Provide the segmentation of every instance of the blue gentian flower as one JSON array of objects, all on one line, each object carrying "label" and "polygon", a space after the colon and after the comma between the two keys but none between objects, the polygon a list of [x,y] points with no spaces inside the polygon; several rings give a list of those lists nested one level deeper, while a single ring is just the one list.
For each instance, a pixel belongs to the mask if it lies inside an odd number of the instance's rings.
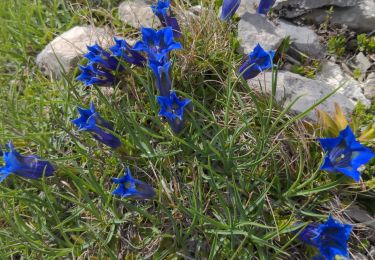
[{"label": "blue gentian flower", "polygon": [[347,257],[349,256],[347,242],[349,238],[352,228],[352,226],[347,224],[343,224],[334,219],[331,215],[326,222],[322,224],[313,223],[308,225],[304,230],[302,230],[298,237],[299,239],[308,244],[315,247],[320,251],[320,255],[315,258],[321,258],[329,260],[334,260],[336,256]]},{"label": "blue gentian flower", "polygon": [[14,149],[12,142],[7,143],[8,151],[4,152],[3,156],[5,164],[6,165],[0,168],[0,183],[8,176],[12,173],[25,178],[32,179],[37,179],[42,177],[43,175],[47,177],[54,174],[55,169],[50,162],[43,160],[36,156],[32,155],[27,156],[23,156]]},{"label": "blue gentian flower", "polygon": [[136,199],[150,199],[154,197],[155,196],[155,192],[153,188],[148,184],[136,179],[133,179],[129,168],[127,168],[126,173],[127,174],[120,178],[114,178],[112,179],[114,183],[119,184],[118,188],[113,191],[112,194],[117,195],[123,197],[128,197]]},{"label": "blue gentian flower", "polygon": [[93,85],[97,85],[101,86],[105,85],[109,85],[113,84],[116,80],[116,77],[110,72],[106,70],[102,70],[97,68],[96,64],[92,63],[88,63],[86,67],[81,65],[79,67],[81,71],[81,73],[76,79],[82,82],[87,86]]},{"label": "blue gentian flower", "polygon": [[274,4],[276,0],[261,0],[257,10],[257,13],[262,14],[267,14],[270,9]]},{"label": "blue gentian flower", "polygon": [[144,67],[146,62],[146,59],[137,51],[133,50],[131,46],[123,39],[119,39],[115,38],[114,37],[115,45],[109,48],[112,53],[117,57],[131,64],[133,64],[140,67]]},{"label": "blue gentian flower", "polygon": [[87,131],[92,134],[93,138],[113,148],[117,148],[121,146],[121,141],[116,137],[110,133],[105,130],[113,130],[112,125],[108,122],[103,119],[96,110],[93,102],[90,102],[90,109],[84,109],[80,107],[77,107],[80,117],[76,119],[72,120],[72,123],[76,125],[79,129],[79,131]]},{"label": "blue gentian flower", "polygon": [[173,50],[182,48],[182,46],[179,42],[175,42],[173,38],[173,33],[171,27],[166,27],[161,29],[157,31],[151,28],[142,27],[141,30],[142,36],[142,40],[137,42],[132,49],[138,51],[143,51],[147,53],[149,59],[160,61],[165,58],[168,53]]},{"label": "blue gentian flower", "polygon": [[272,61],[276,51],[272,51],[272,50],[268,52],[263,49],[258,43],[257,45],[254,49],[248,56],[245,62],[241,65],[239,69],[239,73],[242,75],[245,80],[251,79],[255,77],[264,70],[272,68]]},{"label": "blue gentian flower", "polygon": [[173,31],[174,38],[179,38],[181,35],[181,30],[176,18],[173,13],[170,6],[170,0],[158,0],[157,4],[153,4],[151,7],[153,12],[159,19],[161,23],[164,27],[172,27]]},{"label": "blue gentian flower", "polygon": [[99,64],[105,69],[113,71],[119,70],[123,69],[119,63],[118,59],[110,54],[109,52],[105,50],[97,44],[95,44],[91,46],[87,46],[87,49],[90,51],[83,56],[88,59],[90,62]]},{"label": "blue gentian flower", "polygon": [[76,79],[83,82],[87,86],[95,84],[98,85],[107,85],[115,83],[116,78],[115,76],[116,72],[124,71],[124,68],[119,62],[117,58],[113,56],[98,45],[95,44],[86,48],[90,51],[83,56],[89,60],[87,66],[79,66],[81,73]]},{"label": "blue gentian flower", "polygon": [[221,20],[226,21],[230,20],[233,16],[239,7],[241,2],[241,0],[224,0],[223,2],[221,14]]},{"label": "blue gentian flower", "polygon": [[182,100],[179,99],[174,91],[172,92],[171,92],[169,96],[159,96],[158,95],[157,100],[161,108],[160,109],[159,116],[162,116],[166,118],[173,131],[176,133],[178,133],[182,130],[183,126],[183,115],[185,107],[191,102],[190,99],[186,99]]},{"label": "blue gentian flower", "polygon": [[166,62],[163,58],[161,62],[154,60],[150,60],[149,62],[149,66],[152,70],[155,76],[156,80],[156,85],[159,91],[160,96],[164,96],[168,97],[170,95],[171,85],[171,81],[169,73],[171,64],[170,62]]},{"label": "blue gentian flower", "polygon": [[334,138],[320,138],[318,139],[321,145],[327,154],[324,163],[321,167],[322,170],[326,170],[332,172],[340,172],[344,174],[349,177],[353,178],[358,183],[360,179],[360,173],[358,170],[359,167],[369,162],[375,155],[371,150],[371,149],[364,146],[357,141],[352,131],[348,125],[345,129],[340,132],[338,137]]}]

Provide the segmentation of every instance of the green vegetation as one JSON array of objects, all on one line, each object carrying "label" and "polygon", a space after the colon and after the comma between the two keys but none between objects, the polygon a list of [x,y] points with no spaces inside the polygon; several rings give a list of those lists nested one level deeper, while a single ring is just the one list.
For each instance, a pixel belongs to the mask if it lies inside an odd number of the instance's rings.
[{"label": "green vegetation", "polygon": [[371,53],[375,53],[375,36],[368,36],[365,34],[360,34],[356,36],[358,37],[357,38],[358,50],[364,52]]},{"label": "green vegetation", "polygon": [[293,66],[291,71],[293,72],[312,79],[316,77],[316,73],[321,70],[321,64],[319,60],[310,60],[309,62],[305,62],[304,65],[295,65]]},{"label": "green vegetation", "polygon": [[[59,167],[55,177],[38,180],[28,180],[12,175],[0,184],[0,256],[5,259],[191,259],[302,259],[316,254],[297,240],[292,232],[295,223],[324,220],[329,213],[342,214],[341,210],[355,200],[359,191],[363,201],[375,198],[375,177],[368,171],[362,185],[354,183],[344,177],[319,171],[323,155],[308,124],[299,121],[305,114],[292,116],[270,97],[255,93],[252,87],[237,78],[236,67],[240,62],[231,30],[218,20],[215,13],[205,12],[199,19],[184,26],[183,50],[174,54],[174,83],[181,95],[192,99],[194,108],[188,115],[188,124],[182,135],[174,136],[159,116],[151,77],[147,70],[131,69],[110,94],[102,88],[86,88],[74,79],[74,73],[60,80],[52,80],[43,76],[35,65],[36,54],[56,35],[78,24],[92,23],[98,26],[110,25],[119,34],[126,34],[130,29],[117,19],[115,4],[111,1],[103,1],[104,5],[88,6],[91,1],[82,1],[69,5],[64,1],[0,0],[0,84],[0,143],[4,145],[10,138],[21,153],[34,153],[55,163]],[[77,117],[76,106],[87,106],[92,99],[102,116],[115,124],[115,131],[128,147],[128,151],[115,153],[83,133],[78,133],[69,120]],[[138,178],[149,182],[158,192],[153,201],[137,201],[113,197],[111,178],[122,176],[127,165]],[[365,252],[367,237],[361,234],[362,227],[350,241],[351,252]],[[333,40],[335,53],[342,48],[342,38]],[[212,1],[203,1],[208,6]]]},{"label": "green vegetation", "polygon": [[333,36],[328,39],[327,46],[328,53],[332,54],[333,55],[342,56],[345,52],[346,43],[346,39],[345,37],[340,35],[335,35],[337,36]]},{"label": "green vegetation", "polygon": [[361,77],[362,73],[360,69],[357,68],[353,70],[353,77],[357,80]]}]

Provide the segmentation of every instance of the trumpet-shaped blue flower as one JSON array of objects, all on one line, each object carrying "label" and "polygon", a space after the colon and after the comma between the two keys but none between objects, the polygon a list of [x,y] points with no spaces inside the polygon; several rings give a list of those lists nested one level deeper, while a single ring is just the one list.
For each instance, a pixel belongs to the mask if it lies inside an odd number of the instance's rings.
[{"label": "trumpet-shaped blue flower", "polygon": [[72,120],[72,123],[76,125],[79,129],[79,131],[86,131],[92,134],[93,138],[113,148],[117,148],[121,146],[121,141],[116,137],[110,133],[106,131],[106,129],[112,131],[113,129],[112,125],[108,122],[103,119],[96,110],[92,101],[89,109],[84,109],[80,107],[77,107],[80,117],[76,119]]},{"label": "trumpet-shaped blue flower", "polygon": [[12,142],[7,143],[8,151],[4,152],[3,156],[5,164],[6,165],[0,168],[0,183],[8,176],[12,173],[25,178],[32,179],[37,179],[42,177],[43,175],[47,177],[54,174],[55,169],[50,162],[43,160],[36,156],[32,155],[27,156],[23,156],[16,151],[13,146]]},{"label": "trumpet-shaped blue flower", "polygon": [[149,66],[152,70],[155,76],[156,81],[156,85],[159,91],[161,97],[162,96],[168,96],[170,95],[171,85],[171,81],[169,73],[171,64],[170,62],[163,61],[166,59],[162,59],[162,61],[161,62],[154,60],[150,60],[149,62]]},{"label": "trumpet-shaped blue flower", "polygon": [[133,50],[132,48],[125,40],[121,39],[114,38],[115,43],[116,44],[109,48],[112,53],[117,57],[131,64],[133,64],[140,67],[144,67],[146,62],[146,61],[145,57],[141,56],[143,55],[137,51]]},{"label": "trumpet-shaped blue flower", "polygon": [[121,70],[123,69],[121,65],[119,65],[119,62],[117,58],[113,56],[107,51],[105,50],[97,44],[95,44],[91,46],[87,46],[87,49],[90,51],[83,56],[88,59],[90,62],[99,64],[101,64],[99,65],[105,69],[112,71]]},{"label": "trumpet-shaped blue flower", "polygon": [[257,13],[262,14],[267,14],[270,9],[274,4],[276,0],[261,0],[258,7],[257,12]]},{"label": "trumpet-shaped blue flower", "polygon": [[358,170],[359,167],[369,162],[375,155],[371,150],[371,149],[364,146],[357,141],[352,131],[348,125],[344,130],[341,131],[338,137],[334,138],[322,138],[318,139],[321,145],[327,154],[324,163],[321,167],[322,170],[326,170],[332,172],[340,172],[353,179],[358,182],[360,179],[360,173]]},{"label": "trumpet-shaped blue flower", "polygon": [[115,73],[124,70],[124,68],[119,62],[117,58],[113,56],[108,52],[102,49],[99,45],[95,44],[86,48],[90,51],[83,56],[89,60],[87,66],[79,66],[81,73],[76,79],[83,82],[87,86],[95,84],[98,85],[107,85],[112,84],[116,81]]},{"label": "trumpet-shaped blue flower", "polygon": [[308,225],[304,230],[302,230],[298,237],[299,239],[308,244],[315,247],[320,251],[320,255],[317,257],[324,257],[328,260],[334,260],[336,256],[347,257],[349,256],[347,242],[349,238],[352,228],[352,226],[347,224],[343,224],[339,222],[330,216],[329,217],[326,222],[322,224],[313,223]]},{"label": "trumpet-shaped blue flower", "polygon": [[129,168],[127,168],[126,173],[127,174],[120,178],[114,178],[112,179],[114,183],[119,184],[118,188],[113,191],[112,194],[117,195],[123,197],[128,197],[136,199],[150,199],[154,197],[155,196],[155,192],[153,188],[148,184],[139,180],[135,179],[134,180],[132,176]]},{"label": "trumpet-shaped blue flower", "polygon": [[149,59],[160,61],[165,58],[168,54],[170,52],[173,50],[182,48],[182,46],[179,42],[175,42],[173,38],[173,33],[171,27],[166,27],[161,29],[157,31],[151,28],[142,27],[141,31],[142,35],[142,40],[137,42],[132,49],[138,51],[143,51],[147,53]]},{"label": "trumpet-shaped blue flower", "polygon": [[162,116],[166,118],[173,131],[176,133],[178,133],[182,130],[183,126],[183,116],[185,107],[191,102],[190,99],[186,99],[182,100],[179,99],[174,91],[172,92],[171,92],[169,96],[159,96],[158,95],[157,100],[161,108],[160,109],[159,116]]},{"label": "trumpet-shaped blue flower", "polygon": [[251,79],[255,77],[264,70],[272,68],[272,61],[275,54],[276,53],[272,50],[268,52],[263,49],[258,43],[257,45],[254,49],[248,56],[244,63],[240,66],[239,71],[239,72],[243,77],[246,80]]},{"label": "trumpet-shaped blue flower", "polygon": [[221,14],[221,20],[226,21],[230,20],[233,16],[239,7],[241,2],[241,0],[224,0],[223,2]]},{"label": "trumpet-shaped blue flower", "polygon": [[97,65],[94,63],[88,63],[87,66],[79,66],[81,73],[76,79],[82,82],[87,86],[94,85],[100,85],[100,86],[113,84],[116,80],[116,77],[110,72],[106,70],[98,69]]},{"label": "trumpet-shaped blue flower", "polygon": [[176,18],[173,13],[171,9],[170,2],[170,0],[158,0],[158,2],[157,3],[152,5],[151,7],[153,12],[159,19],[161,23],[164,27],[168,27],[168,26],[172,27],[173,31],[174,38],[179,38],[181,35],[181,30]]}]

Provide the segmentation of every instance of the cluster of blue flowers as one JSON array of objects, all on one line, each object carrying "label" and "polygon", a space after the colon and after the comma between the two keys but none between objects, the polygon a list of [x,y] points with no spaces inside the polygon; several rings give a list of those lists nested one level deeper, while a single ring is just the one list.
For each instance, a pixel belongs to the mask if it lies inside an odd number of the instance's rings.
[{"label": "cluster of blue flowers", "polygon": [[[108,51],[96,44],[88,47],[88,53],[84,56],[87,60],[86,66],[80,66],[81,74],[76,78],[87,86],[95,85],[99,86],[116,84],[122,72],[131,67],[149,68],[153,74],[155,87],[158,94],[155,98],[160,106],[159,116],[164,117],[175,134],[180,133],[184,127],[184,113],[191,103],[190,99],[180,99],[172,88],[171,72],[172,66],[169,55],[172,51],[182,49],[181,43],[174,41],[182,36],[182,32],[177,20],[171,9],[170,0],[160,0],[151,7],[153,12],[157,16],[164,27],[159,30],[142,27],[141,32],[142,38],[131,47],[125,40],[114,38],[115,43]],[[358,142],[348,125],[336,138],[321,138],[318,140],[326,153],[325,161],[320,169],[336,173],[340,172],[358,182],[360,181],[360,167],[370,161],[375,155],[371,150]],[[350,225],[341,224],[330,216],[324,224],[311,223],[299,232],[298,237],[304,242],[317,248],[320,253],[317,258],[333,259],[337,256],[349,257],[347,243],[352,229]],[[51,163],[33,155],[23,156],[15,150],[13,145],[10,141],[5,152],[1,152],[4,158],[5,166],[0,168],[0,183],[11,174],[31,179],[53,176],[56,169]],[[122,148],[122,142],[114,130],[113,125],[101,117],[93,102],[88,109],[77,107],[80,117],[71,121],[78,127],[78,131],[88,133],[96,140],[116,150]],[[273,68],[274,50],[266,51],[258,44],[241,65],[238,72],[240,76],[247,80],[254,78],[263,71]],[[155,195],[155,191],[149,184],[133,178],[128,167],[124,176],[120,178],[112,178],[113,182],[119,185],[112,193],[119,196],[137,199],[152,199]],[[240,0],[224,0],[222,8],[221,19],[227,21],[233,16],[240,4]],[[257,13],[262,14],[267,14],[275,0],[261,0]]]}]

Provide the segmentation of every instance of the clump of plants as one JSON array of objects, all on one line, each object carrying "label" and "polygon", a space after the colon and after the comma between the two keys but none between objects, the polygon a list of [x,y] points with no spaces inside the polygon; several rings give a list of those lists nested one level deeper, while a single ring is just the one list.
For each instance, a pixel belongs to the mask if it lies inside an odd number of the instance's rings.
[{"label": "clump of plants", "polygon": [[364,52],[371,54],[371,53],[375,53],[375,36],[368,36],[365,34],[360,34],[358,35],[357,36],[357,40],[358,50]]},{"label": "clump of plants", "polygon": [[[230,29],[231,19],[240,5],[240,1],[224,0],[220,20],[214,15],[202,15],[204,23],[194,22],[195,30],[180,22],[170,0],[159,0],[150,7],[163,27],[159,29],[141,27],[136,44],[131,44],[123,37],[116,37],[109,49],[97,44],[88,46],[76,80],[64,79],[56,83],[41,79],[42,85],[34,85],[36,78],[28,83],[39,92],[28,90],[21,94],[10,88],[8,102],[3,111],[5,137],[15,141],[2,146],[3,165],[0,169],[0,214],[2,255],[15,258],[92,258],[125,259],[136,258],[175,259],[179,258],[236,259],[270,259],[311,256],[333,260],[338,257],[349,257],[349,247],[353,226],[337,216],[344,206],[329,207],[333,197],[332,191],[339,188],[349,198],[371,183],[372,177],[362,171],[375,155],[368,146],[369,136],[367,132],[357,133],[337,105],[334,118],[318,109],[322,131],[317,130],[311,134],[306,130],[310,126],[301,120],[325,99],[298,115],[289,114],[290,107],[282,108],[274,101],[277,78],[276,50],[265,50],[259,43],[241,62],[231,43],[232,33],[219,37]],[[271,95],[265,95],[256,90],[251,80],[259,81],[264,71],[272,71]],[[275,1],[263,0],[259,2],[258,15],[266,15]],[[310,70],[300,72],[312,76],[320,66],[318,62],[312,61]],[[205,29],[205,26],[221,26],[221,30]],[[113,94],[104,94],[109,87]],[[209,52],[213,50],[221,50],[220,54]]]},{"label": "clump of plants", "polygon": [[346,46],[347,41],[345,37],[341,35],[336,35],[329,38],[327,44],[327,50],[329,54],[335,55],[339,57],[343,56],[345,54]]}]

